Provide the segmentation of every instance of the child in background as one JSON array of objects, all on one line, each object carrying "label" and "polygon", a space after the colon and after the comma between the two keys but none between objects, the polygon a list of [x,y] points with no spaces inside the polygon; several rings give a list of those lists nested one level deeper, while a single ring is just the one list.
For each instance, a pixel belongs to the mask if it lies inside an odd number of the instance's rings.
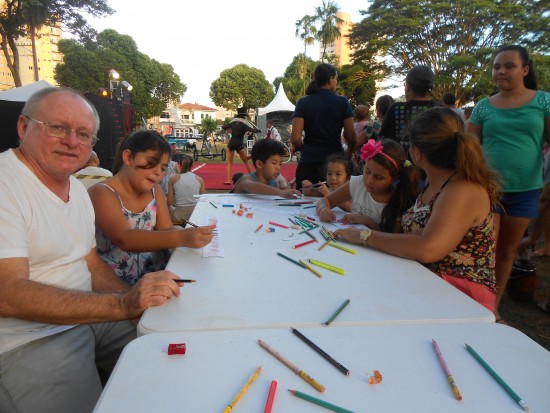
[{"label": "child in background", "polygon": [[[326,182],[314,188],[309,180],[304,180],[302,190],[304,195],[309,196],[327,196],[348,182],[349,182],[351,175],[351,167],[350,162],[346,156],[342,154],[335,154],[328,157],[325,168],[326,170]],[[346,212],[351,212],[352,208],[352,204],[351,199],[340,204],[336,205]]]},{"label": "child in background", "polygon": [[388,139],[377,142],[371,139],[361,149],[361,159],[365,161],[363,176],[351,176],[350,181],[317,203],[317,212],[322,222],[330,222],[335,221],[336,217],[331,208],[344,202],[351,200],[352,204],[352,213],[345,216],[339,221],[346,224],[362,224],[374,229],[386,232],[399,232],[401,215],[414,203],[419,193],[419,171],[408,161],[404,150],[400,144]]},{"label": "child in background", "polygon": [[212,227],[206,227],[187,229],[172,226],[166,198],[159,184],[163,177],[172,153],[170,145],[161,135],[154,131],[146,130],[132,133],[121,142],[113,162],[114,176],[90,188],[89,193],[95,210],[97,251],[101,258],[127,283],[133,284],[146,273],[163,269],[167,261],[167,249],[182,246],[197,248],[203,247],[212,240]]},{"label": "child in background", "polygon": [[254,144],[251,151],[252,161],[256,171],[245,175],[241,177],[234,188],[231,192],[236,193],[253,193],[267,195],[274,195],[286,198],[293,198],[301,196],[300,192],[289,187],[282,189],[278,188],[277,178],[281,172],[282,158],[285,152],[285,148],[280,142],[269,139],[261,139]]},{"label": "child in background", "polygon": [[192,172],[193,158],[188,155],[182,155],[179,164],[180,174],[174,175],[168,180],[168,195],[167,199],[170,211],[170,215],[173,222],[182,222],[186,223],[189,219],[196,205],[197,201],[196,195],[204,194],[206,192],[204,180]]},{"label": "child in background", "polygon": [[362,132],[366,127],[369,122],[369,107],[365,105],[358,105],[353,109],[354,119],[354,128],[356,135]]}]

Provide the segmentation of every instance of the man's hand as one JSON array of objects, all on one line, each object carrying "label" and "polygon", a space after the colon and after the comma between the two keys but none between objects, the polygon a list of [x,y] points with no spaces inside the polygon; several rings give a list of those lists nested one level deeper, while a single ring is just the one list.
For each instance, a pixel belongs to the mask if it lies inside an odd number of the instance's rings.
[{"label": "man's hand", "polygon": [[169,271],[160,271],[146,274],[135,284],[131,290],[122,296],[122,301],[124,308],[127,312],[129,319],[140,317],[147,308],[162,305],[174,296],[178,297],[180,294],[180,286],[174,280],[179,278],[177,275]]}]

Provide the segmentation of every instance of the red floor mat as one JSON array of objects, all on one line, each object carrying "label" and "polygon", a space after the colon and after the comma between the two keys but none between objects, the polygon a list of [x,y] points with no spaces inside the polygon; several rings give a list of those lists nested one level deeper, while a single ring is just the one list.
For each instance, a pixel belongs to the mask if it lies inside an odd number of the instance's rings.
[{"label": "red floor mat", "polygon": [[[223,184],[226,179],[227,164],[207,164],[203,163],[199,161],[195,162],[192,169],[196,174],[204,179],[206,188],[208,190],[228,190],[232,189],[233,185],[225,185]],[[282,165],[282,173],[287,181],[294,180],[297,163],[295,162],[291,162]],[[246,173],[247,172],[244,164],[240,163],[233,163],[232,172],[234,174],[238,172]]]}]

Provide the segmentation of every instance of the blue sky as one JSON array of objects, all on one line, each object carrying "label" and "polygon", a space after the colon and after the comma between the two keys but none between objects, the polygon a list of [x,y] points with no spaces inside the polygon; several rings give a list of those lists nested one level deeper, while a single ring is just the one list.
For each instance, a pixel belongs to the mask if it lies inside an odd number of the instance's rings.
[{"label": "blue sky", "polygon": [[[109,5],[116,10],[115,14],[106,18],[88,20],[98,32],[111,27],[121,34],[130,35],[136,42],[140,51],[161,62],[170,64],[188,88],[182,102],[191,102],[214,107],[208,95],[211,83],[219,77],[221,71],[242,63],[262,70],[270,82],[282,75],[294,56],[303,51],[303,43],[295,35],[295,22],[305,15],[314,13],[314,9],[322,4],[321,0],[278,0],[267,3],[256,0],[223,1],[217,0],[204,1],[144,0],[109,0]],[[349,13],[352,21],[357,23],[361,18],[359,10],[368,10],[369,0],[338,0],[340,10]],[[317,58],[320,49],[317,44],[308,48],[308,55]]]}]

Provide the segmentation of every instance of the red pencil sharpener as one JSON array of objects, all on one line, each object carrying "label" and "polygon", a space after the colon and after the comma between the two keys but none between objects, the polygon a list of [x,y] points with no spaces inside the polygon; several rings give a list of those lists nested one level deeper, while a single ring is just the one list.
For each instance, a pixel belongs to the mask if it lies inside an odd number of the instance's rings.
[{"label": "red pencil sharpener", "polygon": [[182,354],[183,356],[186,352],[186,344],[184,343],[179,343],[177,344],[169,344],[168,349],[168,355]]}]

